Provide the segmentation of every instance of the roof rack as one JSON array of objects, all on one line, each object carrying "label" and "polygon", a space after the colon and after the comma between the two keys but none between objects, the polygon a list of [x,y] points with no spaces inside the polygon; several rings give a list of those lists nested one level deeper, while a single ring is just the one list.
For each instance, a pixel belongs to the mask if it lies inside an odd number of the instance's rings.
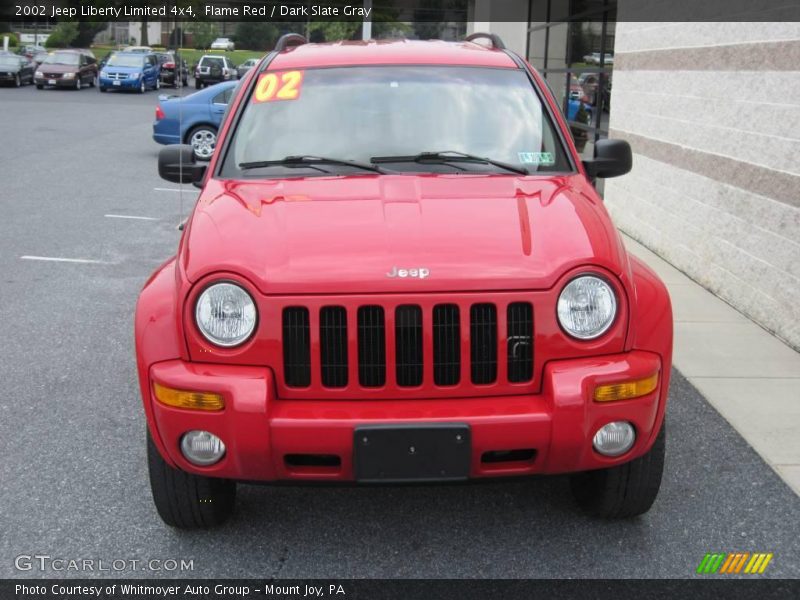
[{"label": "roof rack", "polygon": [[502,50],[506,48],[505,44],[502,40],[497,34],[481,32],[476,32],[466,37],[463,41],[471,42],[477,39],[487,39],[491,41],[494,48]]},{"label": "roof rack", "polygon": [[296,33],[288,33],[281,36],[277,42],[274,49],[276,52],[280,52],[291,46],[299,46],[308,43],[308,40],[303,35]]}]

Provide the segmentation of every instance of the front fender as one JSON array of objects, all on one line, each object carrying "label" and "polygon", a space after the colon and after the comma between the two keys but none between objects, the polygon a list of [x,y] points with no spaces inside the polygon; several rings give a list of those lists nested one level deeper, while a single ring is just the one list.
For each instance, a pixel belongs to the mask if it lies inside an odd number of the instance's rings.
[{"label": "front fender", "polygon": [[173,257],[161,266],[148,280],[141,292],[136,306],[135,323],[135,344],[138,374],[142,401],[149,428],[156,446],[164,459],[172,463],[155,426],[150,389],[149,370],[152,365],[163,361],[179,359],[186,353],[178,325],[179,321],[176,312],[178,304],[176,300],[177,289],[175,271],[176,259]]},{"label": "front fender", "polygon": [[667,288],[657,274],[641,260],[629,254],[633,286],[633,292],[630,299],[631,305],[630,309],[631,321],[629,345],[630,349],[650,351],[660,355],[662,364],[661,383],[661,406],[658,412],[658,420],[653,430],[653,436],[657,435],[663,420],[667,401],[672,361],[673,339],[673,317],[670,297]]}]

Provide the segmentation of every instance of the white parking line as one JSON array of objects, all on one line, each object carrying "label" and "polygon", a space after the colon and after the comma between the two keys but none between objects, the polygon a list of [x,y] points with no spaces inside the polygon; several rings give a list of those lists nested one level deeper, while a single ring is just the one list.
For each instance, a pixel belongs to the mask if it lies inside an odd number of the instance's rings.
[{"label": "white parking line", "polygon": [[174,192],[195,193],[199,193],[199,190],[195,189],[194,190],[190,189],[168,188],[163,188],[155,187],[153,191],[168,192]]},{"label": "white parking line", "polygon": [[62,258],[64,257],[49,257],[25,255],[19,258],[23,260],[46,261],[87,264],[112,264],[106,261],[90,259]]},{"label": "white parking line", "polygon": [[149,217],[143,216],[124,215],[110,214],[105,214],[104,217],[111,218],[130,219],[135,220],[156,221],[161,220],[158,218]]}]

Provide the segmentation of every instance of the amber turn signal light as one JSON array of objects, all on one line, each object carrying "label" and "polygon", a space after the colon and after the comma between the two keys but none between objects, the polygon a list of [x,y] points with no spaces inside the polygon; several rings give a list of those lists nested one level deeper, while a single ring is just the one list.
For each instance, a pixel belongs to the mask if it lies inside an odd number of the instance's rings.
[{"label": "amber turn signal light", "polygon": [[160,403],[173,407],[194,410],[215,411],[224,409],[224,399],[220,394],[204,392],[198,392],[179,390],[169,388],[158,383],[154,383],[154,390],[156,398]]},{"label": "amber turn signal light", "polygon": [[596,387],[594,393],[594,400],[598,402],[604,402],[629,399],[640,397],[652,393],[658,386],[658,372],[644,379],[615,384],[603,385]]}]

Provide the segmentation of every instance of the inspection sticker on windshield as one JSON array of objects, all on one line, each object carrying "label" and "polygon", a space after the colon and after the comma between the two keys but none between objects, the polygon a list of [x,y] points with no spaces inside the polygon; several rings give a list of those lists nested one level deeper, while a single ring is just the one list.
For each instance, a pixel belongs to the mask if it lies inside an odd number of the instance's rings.
[{"label": "inspection sticker on windshield", "polygon": [[299,98],[303,80],[304,72],[299,70],[276,72],[269,72],[261,74],[256,85],[252,99],[254,103],[270,102],[274,101],[293,100]]},{"label": "inspection sticker on windshield", "polygon": [[554,154],[551,152],[518,152],[518,157],[521,164],[530,164],[546,166],[551,166],[555,164]]}]

